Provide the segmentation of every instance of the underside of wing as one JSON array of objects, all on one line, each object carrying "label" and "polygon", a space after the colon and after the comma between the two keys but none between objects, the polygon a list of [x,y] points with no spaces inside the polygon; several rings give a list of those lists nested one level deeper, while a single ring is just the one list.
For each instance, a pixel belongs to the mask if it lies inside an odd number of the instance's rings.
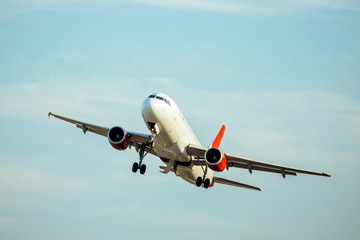
[{"label": "underside of wing", "polygon": [[[262,171],[276,173],[281,174],[285,178],[286,175],[292,175],[296,177],[297,173],[314,175],[320,176],[331,177],[331,175],[324,172],[319,172],[290,167],[274,164],[269,163],[251,159],[237,156],[228,154],[225,153],[227,164],[227,168],[233,167],[247,169],[251,174],[253,170],[258,171]],[[208,148],[200,146],[190,144],[187,148],[187,153],[191,156],[195,156],[194,165],[206,165],[204,158],[205,153]]]},{"label": "underside of wing", "polygon": [[201,146],[190,144],[187,148],[187,152],[189,156],[193,156],[201,159],[204,159],[205,153],[205,152],[209,149]]},{"label": "underside of wing", "polygon": [[99,126],[83,122],[65,117],[55,114],[54,115],[51,111],[48,115],[48,117],[52,116],[59,119],[63,120],[67,122],[75,124],[78,128],[82,129],[85,134],[88,131],[101,135],[107,137],[107,134],[109,130],[109,128]]},{"label": "underside of wing", "polygon": [[237,182],[222,178],[216,177],[214,177],[214,183],[218,183],[231,186],[244,188],[254,190],[261,191],[261,189],[257,187],[241,183]]},{"label": "underside of wing", "polygon": [[[75,124],[75,126],[83,130],[83,131],[85,135],[88,131],[97,134],[101,135],[108,138],[108,133],[110,129],[110,128],[103,127],[72,119],[49,112],[48,117],[52,116],[54,117],[70,123]],[[132,132],[126,131],[129,136],[130,142],[129,140],[130,146],[129,144],[130,148],[131,146],[135,147],[135,148],[138,153],[140,149],[143,144],[145,147],[145,151],[157,156],[156,152],[154,150],[151,145],[152,137],[151,135]]]},{"label": "underside of wing", "polygon": [[320,172],[307,170],[296,168],[279,165],[264,162],[246,158],[236,156],[232,155],[226,154],[226,158],[228,162],[229,167],[234,167],[248,169],[251,174],[253,170],[254,170],[278,173],[282,175],[285,178],[286,175],[292,175],[296,176],[298,174],[297,173],[313,175],[329,177],[331,177],[331,175],[324,172]]}]

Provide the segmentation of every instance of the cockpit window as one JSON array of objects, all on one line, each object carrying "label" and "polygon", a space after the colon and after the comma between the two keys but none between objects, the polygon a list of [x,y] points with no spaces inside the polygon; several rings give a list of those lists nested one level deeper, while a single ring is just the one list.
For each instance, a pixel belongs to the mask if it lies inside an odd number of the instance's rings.
[{"label": "cockpit window", "polygon": [[166,99],[164,99],[165,102],[170,106],[171,106],[170,102]]},{"label": "cockpit window", "polygon": [[163,100],[164,100],[164,98],[159,96],[156,96],[156,99]]},{"label": "cockpit window", "polygon": [[165,98],[152,94],[147,98],[155,98],[162,101],[166,102],[169,106],[171,106],[170,101]]}]

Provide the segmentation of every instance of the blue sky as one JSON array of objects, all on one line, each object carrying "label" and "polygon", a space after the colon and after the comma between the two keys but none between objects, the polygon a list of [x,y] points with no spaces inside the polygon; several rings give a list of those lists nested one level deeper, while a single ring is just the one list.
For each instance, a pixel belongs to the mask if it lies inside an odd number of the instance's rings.
[{"label": "blue sky", "polygon": [[[31,0],[27,1],[3,0],[0,6],[0,239],[156,239],[160,238],[183,239],[196,238],[225,239],[356,239],[360,237],[358,223],[360,194],[358,189],[360,162],[360,4],[356,1],[250,1],[137,0],[133,1]],[[122,152],[112,149],[105,138],[90,133],[86,135],[71,125],[56,119],[46,119],[49,111],[107,127],[119,125],[131,131],[148,133],[140,113],[141,102],[152,92],[165,92],[176,101],[201,143],[207,147],[223,122],[227,127],[222,144],[223,151],[269,162],[332,173],[332,179],[301,175],[284,179],[278,175],[234,169],[217,175],[260,187],[264,191],[258,192],[218,185],[208,191],[191,186],[172,174],[164,175],[158,172],[161,162],[151,155],[145,159],[148,169],[144,176],[131,173],[131,165],[138,157],[133,149]]]}]

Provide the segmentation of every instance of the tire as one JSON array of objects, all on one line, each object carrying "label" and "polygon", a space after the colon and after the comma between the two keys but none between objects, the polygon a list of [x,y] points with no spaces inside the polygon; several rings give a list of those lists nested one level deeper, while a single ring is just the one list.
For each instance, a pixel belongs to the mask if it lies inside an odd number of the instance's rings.
[{"label": "tire", "polygon": [[200,177],[198,177],[196,181],[196,186],[199,187],[201,186],[202,182],[202,178]]},{"label": "tire", "polygon": [[139,163],[135,162],[132,167],[132,170],[135,174],[137,172],[138,168],[138,164]]},{"label": "tire", "polygon": [[209,187],[210,183],[210,179],[207,178],[204,183],[204,188],[207,189]]},{"label": "tire", "polygon": [[144,174],[146,171],[146,165],[144,164],[142,164],[140,168],[140,174]]}]

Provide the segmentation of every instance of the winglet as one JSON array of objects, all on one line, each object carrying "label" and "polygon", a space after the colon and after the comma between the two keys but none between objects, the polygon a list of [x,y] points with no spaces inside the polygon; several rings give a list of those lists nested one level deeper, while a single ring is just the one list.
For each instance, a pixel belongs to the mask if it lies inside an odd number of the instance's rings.
[{"label": "winglet", "polygon": [[329,177],[331,183],[332,174],[329,174]]},{"label": "winglet", "polygon": [[52,114],[52,112],[49,112],[48,115],[48,120]]},{"label": "winglet", "polygon": [[213,141],[210,146],[210,147],[214,147],[218,148],[220,146],[222,139],[223,136],[225,131],[225,125],[223,124],[220,129]]}]

